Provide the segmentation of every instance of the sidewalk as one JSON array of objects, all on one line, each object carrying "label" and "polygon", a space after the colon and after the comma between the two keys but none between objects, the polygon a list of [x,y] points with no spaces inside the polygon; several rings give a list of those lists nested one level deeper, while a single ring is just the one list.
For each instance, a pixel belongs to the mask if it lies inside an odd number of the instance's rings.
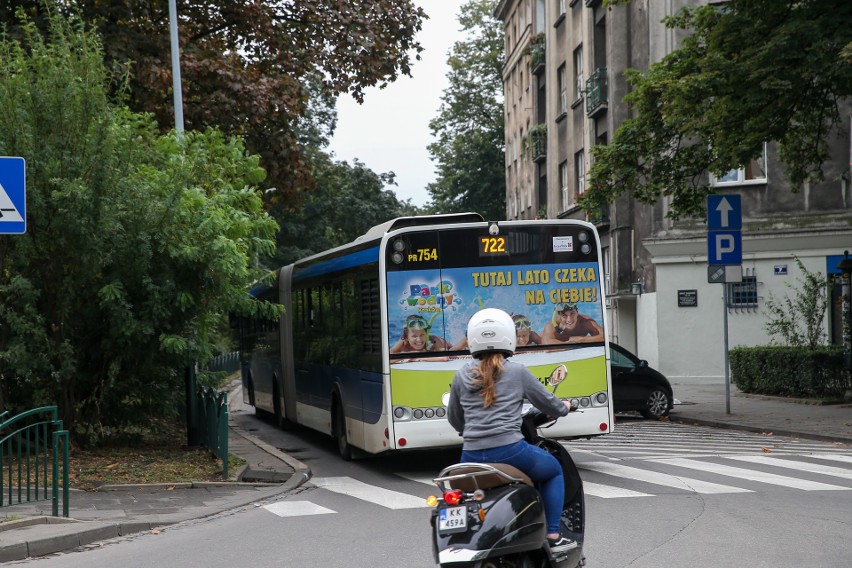
[{"label": "sidewalk", "polygon": [[240,426],[240,415],[232,415],[229,421],[229,452],[246,460],[247,464],[232,476],[233,482],[102,486],[98,491],[71,490],[69,498],[69,518],[51,517],[51,501],[39,501],[0,508],[0,519],[15,519],[0,523],[0,563],[65,551],[99,541],[154,529],[185,521],[207,517],[281,495],[303,484],[312,475],[307,466],[252,435]]},{"label": "sidewalk", "polygon": [[[204,484],[142,485],[105,487],[98,491],[73,491],[70,495],[70,519],[50,517],[51,502],[44,501],[1,508],[0,517],[19,519],[0,523],[0,563],[64,551],[107,539],[150,530],[187,520],[202,518],[282,495],[304,483],[312,475],[308,467],[249,433],[241,424],[250,417],[233,411],[229,426],[229,452],[246,460],[248,466],[233,475],[235,479],[251,481]],[[671,413],[671,421],[679,422],[852,444],[852,404],[818,405],[770,397],[744,395],[731,386],[730,414],[726,413],[725,385],[701,385],[673,384],[674,395],[680,402]],[[231,396],[235,407],[240,408],[240,396]]]},{"label": "sidewalk", "polygon": [[732,384],[730,388],[730,414],[727,413],[726,397],[724,384],[703,385],[672,384],[674,396],[682,404],[676,404],[670,415],[672,421],[717,427],[834,442],[852,444],[852,404],[816,404],[809,400],[800,400],[742,393]]}]

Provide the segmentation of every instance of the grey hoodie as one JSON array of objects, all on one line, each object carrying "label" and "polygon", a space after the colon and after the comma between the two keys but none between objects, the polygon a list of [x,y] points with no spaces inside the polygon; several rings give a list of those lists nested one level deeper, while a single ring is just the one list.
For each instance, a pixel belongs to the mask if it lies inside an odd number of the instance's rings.
[{"label": "grey hoodie", "polygon": [[525,366],[508,360],[504,361],[504,370],[495,383],[495,401],[491,407],[485,408],[480,386],[473,383],[476,378],[473,372],[478,367],[478,361],[473,360],[457,371],[452,383],[447,415],[449,423],[463,436],[463,450],[480,450],[508,445],[524,439],[520,429],[522,418],[522,407],[524,398],[545,414],[555,417],[568,415],[568,409],[562,401],[542,385]]}]

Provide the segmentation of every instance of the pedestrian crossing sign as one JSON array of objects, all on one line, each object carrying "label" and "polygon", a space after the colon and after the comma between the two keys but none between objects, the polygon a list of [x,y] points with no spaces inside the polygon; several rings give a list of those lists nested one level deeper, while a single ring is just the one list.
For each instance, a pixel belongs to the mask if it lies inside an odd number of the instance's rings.
[{"label": "pedestrian crossing sign", "polygon": [[26,230],[26,203],[25,180],[25,160],[20,157],[0,157],[0,234],[24,234]]}]

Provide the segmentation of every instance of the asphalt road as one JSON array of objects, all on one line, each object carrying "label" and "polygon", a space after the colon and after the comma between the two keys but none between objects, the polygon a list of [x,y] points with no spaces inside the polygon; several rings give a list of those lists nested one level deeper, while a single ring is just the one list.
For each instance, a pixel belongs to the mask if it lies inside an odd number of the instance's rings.
[{"label": "asphalt road", "polygon": [[[767,567],[809,565],[830,568],[847,568],[852,554],[852,450],[847,446],[694,426],[623,419],[618,432],[602,439],[569,443],[586,485],[587,520],[585,553],[591,568],[731,566]],[[456,451],[426,452],[352,462],[340,461],[329,438],[303,431],[282,432],[259,420],[254,434],[311,466],[314,477],[303,487],[272,502],[258,503],[211,518],[168,527],[159,534],[145,534],[108,541],[81,551],[12,563],[44,567],[120,567],[179,566],[188,568],[248,566],[261,567],[433,567],[425,498],[433,489],[423,482],[456,457]]]}]

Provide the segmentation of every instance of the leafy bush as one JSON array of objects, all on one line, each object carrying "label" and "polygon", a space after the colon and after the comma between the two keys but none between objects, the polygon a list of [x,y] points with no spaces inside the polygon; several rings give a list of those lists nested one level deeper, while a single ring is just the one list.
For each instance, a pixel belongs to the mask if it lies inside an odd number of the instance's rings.
[{"label": "leafy bush", "polygon": [[273,253],[276,225],[265,212],[255,185],[265,177],[256,156],[247,156],[242,143],[213,130],[161,137],[150,117],[133,113],[109,100],[110,86],[99,41],[79,23],[56,16],[51,18],[49,34],[43,38],[33,24],[25,24],[25,40],[21,43],[0,37],[0,155],[25,157],[27,182],[27,234],[0,236],[0,410],[19,411],[42,405],[58,405],[63,420],[78,442],[96,443],[111,430],[178,413],[183,395],[183,368],[195,361],[205,362],[218,350],[230,311],[277,313],[275,308],[251,301],[244,290],[259,274],[254,262],[260,255]]},{"label": "leafy bush", "polygon": [[846,390],[852,387],[848,374],[843,367],[842,348],[838,346],[820,347],[812,349],[775,346],[762,346],[760,347],[742,347],[731,349],[729,355],[733,383],[743,392],[793,397],[801,397],[831,399],[842,399]]}]

